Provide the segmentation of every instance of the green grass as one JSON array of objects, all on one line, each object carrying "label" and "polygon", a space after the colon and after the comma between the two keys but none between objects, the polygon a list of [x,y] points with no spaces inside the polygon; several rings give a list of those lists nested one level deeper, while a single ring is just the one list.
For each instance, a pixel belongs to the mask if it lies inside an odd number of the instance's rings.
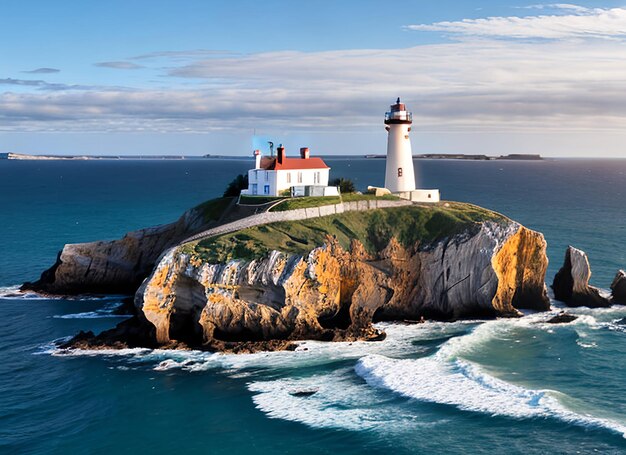
[{"label": "green grass", "polygon": [[243,205],[261,205],[280,200],[285,198],[280,197],[258,196],[250,196],[242,195],[239,200],[239,203]]},{"label": "green grass", "polygon": [[390,194],[379,196],[378,197],[374,194],[367,194],[350,193],[346,194],[342,194],[342,198],[344,202],[348,202],[366,200],[400,200],[400,198],[394,195]]},{"label": "green grass", "polygon": [[284,211],[328,205],[338,204],[341,199],[337,196],[331,196],[327,197],[300,197],[290,198],[273,207],[270,211]]},{"label": "green grass", "polygon": [[358,239],[370,253],[374,253],[386,247],[390,239],[394,236],[405,248],[420,244],[428,244],[467,230],[479,229],[479,222],[490,220],[503,222],[507,219],[500,214],[468,204],[450,203],[447,208],[442,204],[438,205],[410,206],[375,210],[346,212],[341,214],[299,221],[274,223],[250,228],[184,245],[184,251],[209,262],[223,262],[232,259],[251,259],[262,256],[273,250],[303,255],[307,254],[313,249],[323,244],[328,235],[334,236],[344,248],[348,248],[352,239]]},{"label": "green grass", "polygon": [[218,220],[230,205],[234,198],[230,197],[223,197],[209,200],[193,208],[193,210],[201,213],[205,223],[212,221]]},{"label": "green grass", "polygon": [[366,200],[399,200],[398,196],[390,195],[385,195],[380,197],[370,194],[346,193],[348,194],[342,194],[341,198],[336,196],[322,197],[299,197],[287,199],[274,207],[269,211],[285,211],[306,208],[337,204],[341,202],[348,202]]}]

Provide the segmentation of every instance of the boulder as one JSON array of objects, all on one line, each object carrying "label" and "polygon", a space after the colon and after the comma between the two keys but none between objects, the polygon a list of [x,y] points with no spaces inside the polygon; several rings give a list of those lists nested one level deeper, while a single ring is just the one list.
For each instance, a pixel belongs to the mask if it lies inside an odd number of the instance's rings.
[{"label": "boulder", "polygon": [[575,321],[579,317],[562,311],[556,315],[545,321],[546,323],[553,324],[560,324],[569,323]]},{"label": "boulder", "polygon": [[591,277],[591,269],[586,253],[569,245],[566,252],[563,266],[555,276],[552,287],[556,299],[565,303],[569,306],[574,307],[585,306],[590,308],[607,307],[611,305],[611,300],[606,296],[597,288],[588,284]]},{"label": "boulder", "polygon": [[611,285],[612,297],[613,304],[626,305],[626,272],[623,270],[619,270],[616,275]]}]

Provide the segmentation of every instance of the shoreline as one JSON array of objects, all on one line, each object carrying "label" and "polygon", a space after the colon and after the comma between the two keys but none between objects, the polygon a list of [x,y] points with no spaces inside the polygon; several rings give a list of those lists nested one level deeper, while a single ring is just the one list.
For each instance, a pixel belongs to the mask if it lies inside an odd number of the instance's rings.
[{"label": "shoreline", "polygon": [[[0,154],[0,160],[31,161],[80,161],[129,160],[203,160],[220,159],[249,160],[249,157],[244,155],[237,156],[221,155],[166,155],[57,155],[53,154],[45,155],[22,154],[20,153],[6,152]],[[520,161],[541,161],[546,159],[540,155],[528,154],[515,154],[495,156],[463,154],[417,154],[411,156],[415,160],[420,160],[424,159],[435,160],[457,160],[480,161],[497,161],[501,160]],[[329,159],[355,158],[376,159],[386,159],[386,154],[371,154],[359,155],[319,155],[324,158]]]}]

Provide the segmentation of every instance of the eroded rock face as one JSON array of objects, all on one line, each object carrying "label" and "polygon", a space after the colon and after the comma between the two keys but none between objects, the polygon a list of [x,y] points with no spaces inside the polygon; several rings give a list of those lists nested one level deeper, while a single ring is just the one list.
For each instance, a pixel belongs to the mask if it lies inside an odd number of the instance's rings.
[{"label": "eroded rock face", "polygon": [[151,272],[163,251],[209,225],[200,211],[193,209],[184,213],[179,220],[173,223],[131,232],[118,240],[65,245],[53,266],[44,272],[38,281],[24,284],[21,289],[51,294],[71,295],[92,293],[113,294],[134,294],[141,283]]},{"label": "eroded rock face", "polygon": [[304,257],[273,251],[266,256],[252,261],[234,260],[224,264],[207,263],[173,248],[165,253],[152,274],[137,291],[135,302],[138,311],[154,330],[156,344],[166,345],[175,341],[218,349],[226,342],[311,339],[328,340],[378,339],[381,335],[372,325],[372,320],[417,320],[421,317],[443,319],[483,316],[517,316],[519,308],[549,309],[544,281],[547,265],[546,244],[542,235],[514,223],[483,222],[477,231],[465,233],[432,245],[417,245],[406,249],[393,238],[384,250],[371,255],[355,240],[347,251],[331,238]]},{"label": "eroded rock face", "polygon": [[591,268],[586,254],[581,250],[569,246],[566,252],[564,264],[555,277],[553,283],[553,288],[556,299],[561,301],[572,307],[584,306],[592,308],[603,307],[607,307],[611,305],[611,300],[598,289],[588,284],[591,277]]},{"label": "eroded rock face", "polygon": [[622,305],[626,305],[626,272],[623,270],[619,270],[616,275],[611,285],[612,297],[613,303]]}]

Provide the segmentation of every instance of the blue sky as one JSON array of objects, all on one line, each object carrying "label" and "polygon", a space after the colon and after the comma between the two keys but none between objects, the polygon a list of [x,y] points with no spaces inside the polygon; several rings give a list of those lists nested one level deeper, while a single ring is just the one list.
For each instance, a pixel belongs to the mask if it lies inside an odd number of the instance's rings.
[{"label": "blue sky", "polygon": [[269,138],[293,151],[307,144],[314,153],[333,154],[384,153],[386,137],[382,125],[384,110],[399,95],[414,113],[413,143],[415,153],[538,153],[555,156],[626,156],[626,2],[582,1],[571,4],[487,1],[318,1],[309,3],[286,1],[107,1],[35,1],[5,2],[0,10],[0,150],[28,153],[141,154],[215,154],[248,155],[253,146]]}]

